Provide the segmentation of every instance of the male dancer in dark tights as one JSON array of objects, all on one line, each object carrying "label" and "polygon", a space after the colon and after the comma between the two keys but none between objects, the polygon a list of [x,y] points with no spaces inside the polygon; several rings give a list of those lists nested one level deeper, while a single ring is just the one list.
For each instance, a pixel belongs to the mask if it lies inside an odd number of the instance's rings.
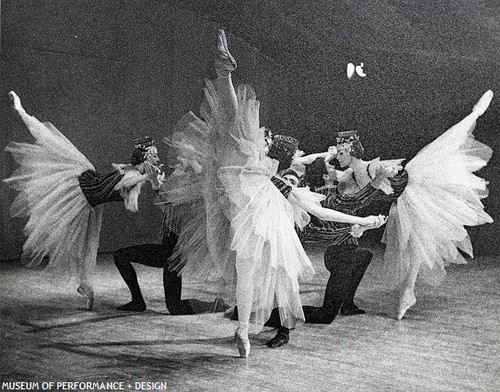
[{"label": "male dancer in dark tights", "polygon": [[113,256],[115,264],[128,287],[132,297],[130,302],[116,308],[119,310],[126,311],[142,312],[146,310],[146,305],[138,281],[137,275],[132,263],[136,263],[157,268],[163,268],[163,279],[166,307],[171,315],[189,315],[207,311],[217,312],[226,310],[227,307],[221,299],[213,302],[208,302],[192,299],[181,300],[182,278],[174,271],[169,270],[169,259],[175,251],[178,238],[177,234],[184,208],[190,209],[188,205],[175,207],[163,204],[164,211],[161,229],[161,244],[149,243],[122,248],[114,252]]},{"label": "male dancer in dark tights", "polygon": [[[369,250],[359,247],[357,238],[351,235],[351,226],[345,223],[321,221],[313,216],[310,223],[301,233],[301,238],[304,242],[329,243],[324,255],[325,265],[330,274],[325,290],[323,303],[322,307],[303,306],[306,323],[329,324],[335,319],[338,313],[344,316],[364,314],[366,312],[355,305],[354,298],[357,289],[372,259],[373,255]],[[326,199],[322,202],[322,206],[353,215],[376,199],[382,197],[381,191],[377,189],[378,184],[384,177],[384,172],[374,179],[371,184],[362,189],[353,196],[343,196],[338,194],[334,188],[323,187],[323,174],[326,174],[325,164],[321,157],[306,170],[305,180],[313,191],[325,194]],[[289,330],[280,325],[278,309],[274,309],[269,320],[265,325],[278,328],[277,335],[266,344],[272,348],[279,347],[287,343],[289,339]],[[319,176],[312,171],[319,169]],[[313,181],[314,177],[320,181]]]}]

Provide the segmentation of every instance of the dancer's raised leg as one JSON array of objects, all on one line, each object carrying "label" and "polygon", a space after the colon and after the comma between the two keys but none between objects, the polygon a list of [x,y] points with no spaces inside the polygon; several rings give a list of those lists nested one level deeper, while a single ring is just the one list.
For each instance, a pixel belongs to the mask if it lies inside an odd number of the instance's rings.
[{"label": "dancer's raised leg", "polygon": [[237,113],[238,106],[236,93],[232,83],[231,72],[235,70],[237,66],[236,62],[229,51],[225,34],[223,30],[219,30],[218,32],[216,58],[214,63],[217,76],[216,82],[216,86],[219,97],[219,101],[223,106],[222,111],[224,123],[220,128],[227,130],[230,122]]},{"label": "dancer's raised leg", "polygon": [[[216,85],[218,99],[221,105],[220,112],[221,121],[218,131],[223,140],[231,134],[233,121],[238,112],[238,102],[236,93],[232,83],[231,74],[236,68],[236,62],[229,52],[226,37],[223,30],[218,30],[217,49],[215,64],[215,68],[217,76]],[[244,264],[244,260],[236,260],[236,266],[237,277],[236,286],[236,300],[238,308],[239,325],[235,332],[235,340],[239,351],[240,357],[246,358],[249,354],[250,348],[248,333],[252,302],[253,292],[253,288],[247,277],[239,270],[238,266]],[[239,156],[237,148],[233,147],[232,143],[221,143],[221,147],[226,149],[218,154],[221,159],[221,166],[242,165],[244,161],[239,161]],[[236,258],[240,257],[237,253]]]}]

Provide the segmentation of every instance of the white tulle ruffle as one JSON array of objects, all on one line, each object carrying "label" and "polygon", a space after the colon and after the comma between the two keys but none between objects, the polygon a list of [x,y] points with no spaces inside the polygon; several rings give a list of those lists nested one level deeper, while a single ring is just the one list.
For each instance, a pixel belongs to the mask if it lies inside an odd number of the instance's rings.
[{"label": "white tulle ruffle", "polygon": [[419,152],[406,166],[409,178],[408,184],[404,192],[392,206],[383,239],[387,244],[384,265],[385,275],[392,284],[402,283],[411,268],[418,264],[419,276],[431,284],[438,284],[446,274],[444,268],[451,263],[466,263],[458,248],[473,257],[472,245],[465,226],[474,226],[493,222],[492,218],[485,212],[481,199],[487,195],[487,182],[473,173],[486,165],[493,152],[489,147],[475,140],[472,134],[476,119],[487,107],[492,96],[489,91],[481,98],[473,113],[451,128]]},{"label": "white tulle ruffle", "polygon": [[238,306],[251,309],[251,321],[254,333],[259,331],[275,306],[279,309],[283,325],[291,328],[304,321],[299,292],[298,279],[314,272],[310,261],[303,249],[294,229],[294,216],[300,216],[302,220],[307,220],[302,213],[295,212],[290,204],[269,179],[276,173],[277,162],[265,156],[264,130],[259,126],[259,105],[254,92],[249,86],[240,86],[237,91],[238,112],[228,129],[222,129],[219,97],[213,85],[208,80],[201,112],[205,122],[191,113],[183,118],[171,139],[166,140],[182,163],[176,165],[177,176],[170,185],[167,180],[165,195],[167,201],[180,205],[194,201],[203,207],[187,221],[182,222],[179,255],[182,254],[181,273],[193,275],[204,281],[219,285],[216,290],[234,295],[238,278]]},{"label": "white tulle ruffle", "polygon": [[19,192],[11,206],[12,217],[29,217],[24,232],[27,238],[24,244],[22,258],[29,267],[36,267],[42,265],[48,260],[45,270],[53,273],[57,280],[64,276],[86,275],[95,267],[102,217],[101,207],[94,208],[90,206],[80,188],[78,178],[81,173],[94,167],[76,147],[50,123],[42,123],[34,117],[27,114],[21,109],[19,114],[36,140],[34,144],[11,142],[6,148],[20,165],[11,176],[3,181]]}]

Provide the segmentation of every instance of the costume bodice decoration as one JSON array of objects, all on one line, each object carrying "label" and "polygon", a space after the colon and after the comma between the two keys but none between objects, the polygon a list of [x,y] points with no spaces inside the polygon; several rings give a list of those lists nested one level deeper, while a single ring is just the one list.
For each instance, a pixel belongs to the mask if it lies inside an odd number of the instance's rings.
[{"label": "costume bodice decoration", "polygon": [[109,202],[118,201],[123,201],[123,197],[121,195],[119,190],[115,190],[116,185],[119,183],[123,176],[118,170],[104,175],[94,170],[88,170],[79,175],[79,183],[83,193],[89,204],[93,207]]}]

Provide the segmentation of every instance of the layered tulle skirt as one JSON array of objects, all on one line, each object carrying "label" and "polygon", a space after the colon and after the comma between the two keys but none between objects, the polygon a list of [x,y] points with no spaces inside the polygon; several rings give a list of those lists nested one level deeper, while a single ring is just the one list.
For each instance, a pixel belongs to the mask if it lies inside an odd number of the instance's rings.
[{"label": "layered tulle skirt", "polygon": [[250,321],[257,326],[262,326],[267,320],[273,308],[278,308],[282,325],[291,328],[304,321],[299,292],[299,281],[313,274],[314,270],[310,261],[302,246],[294,229],[294,216],[292,207],[272,182],[265,169],[256,166],[243,168],[233,167],[220,168],[219,175],[229,197],[230,205],[228,211],[231,223],[231,238],[230,247],[236,257],[236,270],[240,285],[244,287],[245,292],[242,297],[252,309]]},{"label": "layered tulle skirt", "polygon": [[45,266],[44,270],[51,273],[55,281],[61,281],[64,277],[79,276],[87,276],[95,266],[102,218],[102,211],[100,207],[91,207],[81,190],[78,178],[85,170],[94,170],[93,166],[75,146],[50,123],[43,123],[28,114],[21,108],[19,113],[36,141],[32,144],[12,142],[6,147],[6,151],[10,152],[16,161],[20,165],[10,177],[3,181],[18,192],[11,206],[12,217],[29,217],[23,231],[27,237],[23,247],[22,260],[30,267]]},{"label": "layered tulle skirt", "polygon": [[[302,246],[294,229],[294,211],[288,201],[271,181],[271,177],[276,173],[277,163],[266,157],[264,151],[264,131],[259,126],[259,105],[254,92],[249,86],[240,86],[237,91],[238,113],[228,129],[221,129],[221,112],[219,98],[212,84],[208,80],[201,112],[204,120],[190,113],[181,120],[172,138],[165,141],[172,146],[173,155],[178,156],[183,163],[177,172],[176,184],[166,184],[166,200],[179,206],[187,202],[195,203],[200,208],[199,212],[181,223],[176,267],[183,276],[189,275],[208,284],[231,301],[236,300],[239,310],[250,309],[250,321],[257,333],[267,320],[273,308],[278,308],[284,326],[291,328],[304,321],[299,292],[299,279],[313,273],[312,265]],[[234,157],[240,164],[224,165]],[[197,172],[196,167],[204,168]],[[194,161],[199,164],[188,164]]]},{"label": "layered tulle skirt", "polygon": [[405,167],[409,177],[408,186],[391,208],[384,236],[387,245],[384,259],[383,274],[392,285],[402,284],[411,269],[418,269],[420,278],[431,284],[439,284],[445,275],[445,267],[451,263],[466,263],[459,249],[473,257],[473,249],[465,226],[474,226],[493,222],[492,218],[485,212],[481,200],[487,196],[487,182],[473,173],[486,165],[493,152],[489,147],[475,140],[472,133],[476,119],[486,110],[493,94],[489,92],[482,97],[473,113],[451,128],[419,152]]}]

